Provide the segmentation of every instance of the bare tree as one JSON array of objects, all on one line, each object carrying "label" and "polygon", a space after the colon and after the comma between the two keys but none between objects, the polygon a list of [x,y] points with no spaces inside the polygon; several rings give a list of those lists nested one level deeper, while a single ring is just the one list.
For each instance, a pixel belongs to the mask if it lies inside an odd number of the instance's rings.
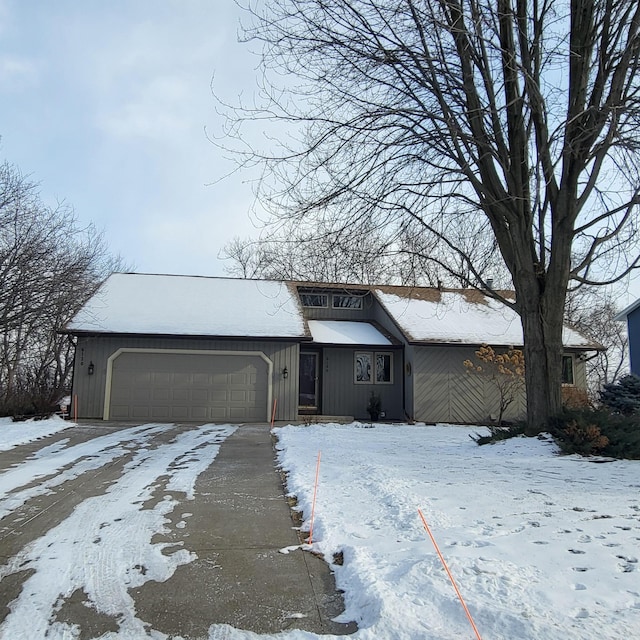
[{"label": "bare tree", "polygon": [[625,324],[614,320],[619,310],[616,306],[614,292],[609,288],[583,287],[568,294],[565,315],[565,321],[591,340],[604,346],[605,350],[598,352],[586,360],[587,380],[590,397],[595,401],[605,385],[617,381],[628,369],[628,339]]},{"label": "bare tree", "polygon": [[45,411],[68,389],[73,353],[68,337],[56,333],[80,308],[108,273],[121,265],[121,261],[109,254],[102,238],[92,227],[81,230],[71,209],[63,205],[53,209],[46,206],[40,198],[38,185],[26,178],[14,167],[5,162],[0,169],[0,413]]},{"label": "bare tree", "polygon": [[341,223],[345,236],[365,218],[376,228],[398,229],[409,221],[458,257],[441,266],[456,274],[462,265],[478,283],[484,279],[467,244],[460,247],[453,229],[489,227],[517,294],[516,301],[502,300],[518,312],[523,325],[529,429],[534,434],[561,406],[561,367],[563,310],[568,283],[612,282],[638,266],[637,232],[640,185],[638,162],[640,111],[640,4],[633,0],[267,0],[262,11],[250,10],[255,25],[245,32],[246,38],[263,44],[265,107],[238,105],[229,114],[234,131],[242,134],[242,122],[275,121],[278,139],[285,142],[280,151],[253,149],[242,160],[265,163],[267,170],[261,185],[262,198],[276,216],[302,220],[310,216]]}]

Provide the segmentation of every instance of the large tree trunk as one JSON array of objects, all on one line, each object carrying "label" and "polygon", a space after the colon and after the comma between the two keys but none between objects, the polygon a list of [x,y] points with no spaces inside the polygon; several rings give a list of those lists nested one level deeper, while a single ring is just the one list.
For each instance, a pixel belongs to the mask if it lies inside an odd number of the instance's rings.
[{"label": "large tree trunk", "polygon": [[530,283],[521,286],[526,293],[519,296],[518,304],[522,324],[524,340],[525,376],[527,395],[527,435],[535,435],[543,431],[549,418],[560,412],[562,406],[561,389],[561,379],[563,344],[562,340],[563,324],[564,296],[556,292],[552,295],[546,295]]}]

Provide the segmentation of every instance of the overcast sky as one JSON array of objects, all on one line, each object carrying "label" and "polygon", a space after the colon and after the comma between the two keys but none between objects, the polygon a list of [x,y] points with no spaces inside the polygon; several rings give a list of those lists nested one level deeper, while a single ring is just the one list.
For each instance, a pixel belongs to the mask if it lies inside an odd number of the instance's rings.
[{"label": "overcast sky", "polygon": [[[224,275],[224,263],[218,259],[221,247],[233,237],[259,234],[249,215],[253,195],[248,174],[215,182],[234,167],[206,137],[220,133],[223,124],[210,88],[227,101],[236,102],[240,94],[247,102],[255,92],[258,60],[247,44],[238,43],[239,20],[244,13],[230,0],[0,0],[0,160],[8,160],[39,182],[46,202],[64,201],[73,206],[82,224],[92,223],[104,231],[110,248],[138,272]],[[637,278],[618,303],[623,307],[640,294],[640,282]]]},{"label": "overcast sky", "polygon": [[223,264],[216,258],[221,248],[232,236],[256,234],[248,214],[253,199],[251,187],[236,178],[210,185],[232,168],[205,134],[220,132],[221,123],[211,91],[212,80],[219,95],[233,101],[241,91],[246,98],[254,91],[257,61],[246,45],[237,43],[238,22],[241,13],[232,0],[0,0],[0,158],[12,163],[39,182],[46,202],[63,200],[72,205],[81,221],[104,229],[110,248],[141,272],[223,275]]}]

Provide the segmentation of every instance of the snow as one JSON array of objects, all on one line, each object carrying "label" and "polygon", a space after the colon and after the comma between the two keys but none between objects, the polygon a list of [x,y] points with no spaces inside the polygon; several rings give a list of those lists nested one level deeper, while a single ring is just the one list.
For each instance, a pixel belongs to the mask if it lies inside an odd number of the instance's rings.
[{"label": "snow", "polygon": [[[405,335],[412,341],[419,342],[457,343],[478,345],[482,343],[521,346],[523,342],[522,328],[519,316],[513,310],[496,300],[484,297],[482,302],[472,301],[461,292],[442,292],[439,301],[425,300],[401,296],[376,290],[375,295],[387,311],[396,321]],[[565,325],[563,332],[563,342],[566,347],[587,347],[592,346],[588,340]]]},{"label": "snow", "polygon": [[19,422],[13,422],[11,418],[0,418],[0,451],[4,451],[19,445],[39,439],[76,425],[74,423],[66,421],[59,417],[55,416],[48,419],[42,420],[30,420]]},{"label": "snow", "polygon": [[307,322],[314,341],[314,342],[325,344],[356,345],[387,346],[393,344],[382,333],[371,324],[366,322],[338,321],[329,321],[311,320]]},{"label": "snow", "polygon": [[[135,604],[129,591],[151,580],[166,581],[178,566],[193,561],[196,556],[184,549],[175,549],[175,544],[152,542],[154,535],[169,532],[167,515],[179,504],[170,492],[181,492],[193,500],[193,486],[198,474],[212,462],[225,438],[235,431],[235,427],[210,425],[180,434],[169,443],[153,448],[144,445],[153,435],[167,429],[167,425],[146,425],[116,432],[99,442],[95,454],[103,466],[122,453],[112,449],[117,439],[132,457],[124,466],[124,474],[101,495],[88,498],[79,504],[69,517],[30,544],[0,568],[0,580],[17,571],[32,570],[33,574],[25,582],[19,597],[11,603],[9,614],[0,627],[0,637],[15,639],[49,638],[53,640],[79,637],[77,627],[54,619],[64,599],[79,589],[84,590],[89,606],[117,619],[119,632],[102,634],[102,640],[149,638],[167,638],[164,634],[147,635],[146,624],[136,616]],[[152,509],[148,504],[156,491],[166,492]],[[52,473],[59,468],[60,460],[51,464]],[[71,449],[67,455],[84,453]],[[184,513],[183,519],[192,514]]]},{"label": "snow", "polygon": [[575,456],[558,456],[555,445],[547,440],[518,438],[479,448],[470,438],[472,428],[451,426],[397,425],[366,428],[357,424],[277,428],[280,464],[288,474],[288,490],[297,496],[308,530],[317,454],[322,451],[312,547],[330,562],[337,551],[344,554],[344,566],[334,566],[338,588],[345,589],[345,620],[356,619],[360,628],[353,640],[378,638],[444,640],[475,637],[418,514],[421,509],[483,638],[537,640],[547,639],[594,640],[640,637],[640,462],[618,461],[598,464]]},{"label": "snow", "polygon": [[120,273],[111,275],[83,308],[65,328],[70,332],[87,332],[237,337],[266,337],[301,338],[307,335],[296,294],[283,282],[201,277]]},{"label": "snow", "polygon": [[[352,640],[449,640],[474,637],[473,631],[417,512],[420,508],[484,640],[607,640],[640,637],[640,461],[608,461],[560,455],[551,440],[519,438],[479,447],[468,436],[485,430],[458,426],[392,425],[352,423],[277,427],[273,431],[278,440],[278,462],[287,475],[288,488],[303,513],[303,530],[309,530],[317,458],[321,454],[312,550],[331,561],[341,551],[345,563],[332,565],[338,588],[343,589],[346,609],[340,620],[356,620],[359,627]],[[178,493],[196,501],[195,480],[217,455],[220,445],[236,428],[230,425],[207,425],[180,432],[169,441],[159,438],[168,425],[148,424],[118,430],[75,445],[63,437],[0,474],[0,513],[87,471],[120,462],[124,471],[102,494],[82,500],[68,517],[0,565],[0,579],[18,571],[31,572],[0,628],[0,638],[77,638],[80,630],[55,618],[64,598],[82,589],[88,605],[116,619],[120,631],[103,634],[99,640],[169,640],[138,617],[130,591],[149,580],[166,581],[179,565],[194,561],[195,553],[160,541],[171,525],[188,531],[191,512],[175,500]],[[318,640],[335,638],[294,630],[274,636],[261,636],[224,625],[212,625],[208,640]],[[305,553],[300,547],[284,547],[280,553]],[[43,481],[44,490],[34,489],[34,479]],[[36,429],[24,437],[42,438]]]}]

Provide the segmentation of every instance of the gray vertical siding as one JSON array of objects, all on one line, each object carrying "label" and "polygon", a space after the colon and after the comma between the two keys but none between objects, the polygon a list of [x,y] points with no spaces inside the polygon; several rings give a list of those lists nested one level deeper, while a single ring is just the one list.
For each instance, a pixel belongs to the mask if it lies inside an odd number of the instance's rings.
[{"label": "gray vertical siding", "polygon": [[[456,347],[425,346],[415,348],[413,383],[415,408],[415,419],[430,422],[471,423],[484,422],[497,418],[499,407],[499,394],[495,387],[482,376],[468,373],[463,364],[464,360],[474,358],[476,347]],[[525,396],[523,392],[508,409],[504,417],[510,419],[521,417],[525,410]]]},{"label": "gray vertical siding", "polygon": [[[204,339],[113,337],[109,336],[95,337],[79,336],[74,367],[73,395],[77,397],[79,418],[101,419],[103,415],[105,392],[107,360],[119,348],[219,350],[234,351],[262,351],[273,363],[273,374],[272,378],[273,398],[277,398],[276,421],[292,421],[297,418],[298,406],[297,390],[298,386],[299,345],[295,343],[273,341],[213,340]],[[94,363],[95,371],[94,375],[88,375],[87,369],[90,362]],[[288,373],[288,379],[284,380],[282,372],[286,366]]]},{"label": "gray vertical siding", "polygon": [[[356,351],[374,351],[373,349],[329,348],[323,348],[321,383],[322,412],[327,415],[344,415],[353,416],[357,419],[368,419],[367,406],[372,391],[381,397],[381,407],[385,414],[385,419],[398,420],[403,418],[402,385],[402,350],[393,350],[393,384],[356,384],[354,380],[354,355]],[[386,351],[381,348],[377,351]]]}]

